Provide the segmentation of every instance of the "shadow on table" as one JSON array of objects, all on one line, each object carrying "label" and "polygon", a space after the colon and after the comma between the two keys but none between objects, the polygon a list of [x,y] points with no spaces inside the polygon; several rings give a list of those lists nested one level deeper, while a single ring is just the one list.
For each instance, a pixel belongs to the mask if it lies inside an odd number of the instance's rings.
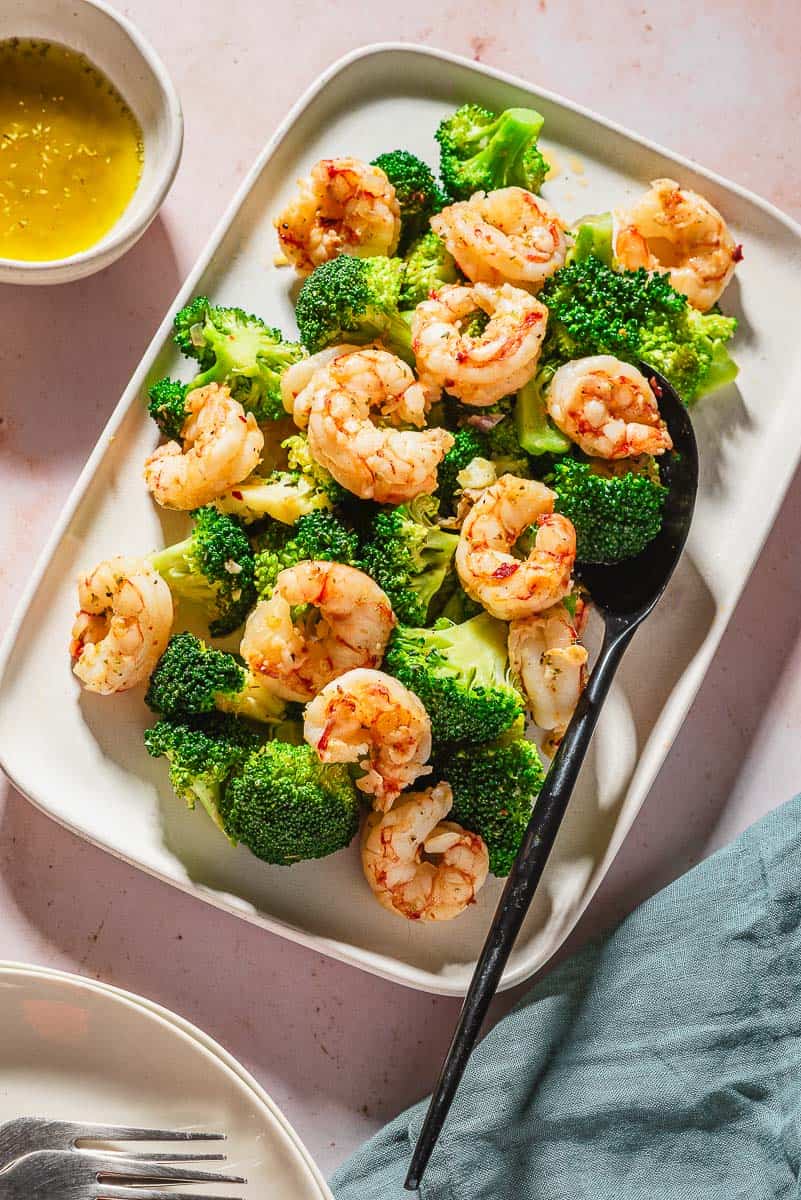
[{"label": "shadow on table", "polygon": [[178,290],[180,273],[168,229],[159,216],[141,239],[125,256],[100,273],[70,284],[43,286],[0,285],[0,328],[15,331],[13,344],[6,338],[1,352],[3,379],[1,456],[6,455],[22,461],[45,478],[50,460],[75,458],[77,467],[83,462],[125,387],[156,328]]}]

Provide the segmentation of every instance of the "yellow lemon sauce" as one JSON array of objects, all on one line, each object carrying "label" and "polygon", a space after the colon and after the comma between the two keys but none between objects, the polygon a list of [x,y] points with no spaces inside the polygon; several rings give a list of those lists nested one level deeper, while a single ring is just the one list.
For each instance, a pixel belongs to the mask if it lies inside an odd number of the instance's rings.
[{"label": "yellow lemon sauce", "polygon": [[134,115],[110,80],[82,55],[59,44],[39,40],[14,38],[0,41],[0,257],[29,261],[57,260],[93,246],[116,223],[134,194],[142,171],[143,135]]}]

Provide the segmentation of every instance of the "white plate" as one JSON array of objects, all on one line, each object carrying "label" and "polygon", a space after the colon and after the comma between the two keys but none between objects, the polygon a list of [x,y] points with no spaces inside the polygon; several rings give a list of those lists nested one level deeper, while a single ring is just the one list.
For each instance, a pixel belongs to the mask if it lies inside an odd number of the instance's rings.
[{"label": "white plate", "polygon": [[[556,951],[590,901],[633,821],[699,686],[787,487],[801,450],[801,408],[795,398],[800,356],[795,315],[801,308],[801,230],[766,202],[552,95],[477,65],[426,49],[387,45],[356,52],[328,71],[295,108],[263,153],[177,300],[179,304],[200,291],[258,312],[290,333],[293,328],[290,273],[275,268],[272,218],[293,191],[295,179],[320,156],[351,152],[367,159],[399,143],[435,162],[433,132],[444,111],[470,98],[494,107],[531,102],[546,116],[547,143],[567,169],[579,157],[583,174],[561,174],[545,192],[567,218],[608,208],[665,173],[698,188],[723,210],[746,254],[723,306],[742,320],[734,352],[742,367],[738,384],[702,402],[694,414],[701,455],[701,484],[689,548],[666,597],[628,652],[538,895],[503,977],[504,988],[526,979]],[[93,842],[194,894],[301,943],[404,984],[446,994],[463,994],[500,890],[499,881],[490,881],[469,913],[445,927],[415,926],[392,917],[372,901],[362,880],[355,847],[323,861],[286,869],[266,867],[242,849],[230,851],[200,811],[190,814],[170,795],[163,763],[150,761],[142,748],[141,731],[150,719],[139,692],[108,700],[81,693],[66,661],[76,573],[115,552],[140,553],[177,536],[179,525],[154,508],[141,482],[141,464],[156,440],[140,399],[145,377],[183,369],[170,341],[170,313],[162,325],[82,474],[8,634],[0,693],[0,757],[11,779],[44,811]],[[47,754],[43,754],[39,713],[47,698]]]},{"label": "white plate", "polygon": [[312,1161],[282,1114],[252,1078],[206,1035],[180,1018],[143,999],[90,983],[76,976],[13,964],[1,964],[0,977],[0,1122],[25,1114],[150,1127],[218,1130],[227,1133],[225,1170],[246,1176],[248,1185],[219,1185],[220,1194],[245,1197],[269,1194],[279,1200],[330,1200],[330,1194]]}]

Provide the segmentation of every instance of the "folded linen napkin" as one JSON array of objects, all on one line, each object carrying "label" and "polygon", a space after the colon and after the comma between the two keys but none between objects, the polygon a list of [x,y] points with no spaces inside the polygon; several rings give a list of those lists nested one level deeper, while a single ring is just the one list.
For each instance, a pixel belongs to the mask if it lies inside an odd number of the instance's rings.
[{"label": "folded linen napkin", "polygon": [[[426,1200],[758,1200],[801,1196],[801,795],[759,821],[734,842],[642,905],[603,943],[591,945],[550,973],[476,1048],[420,1189]],[[401,1200],[409,1158],[426,1110],[427,1100],[398,1117],[347,1161],[330,1181],[336,1200]]]}]

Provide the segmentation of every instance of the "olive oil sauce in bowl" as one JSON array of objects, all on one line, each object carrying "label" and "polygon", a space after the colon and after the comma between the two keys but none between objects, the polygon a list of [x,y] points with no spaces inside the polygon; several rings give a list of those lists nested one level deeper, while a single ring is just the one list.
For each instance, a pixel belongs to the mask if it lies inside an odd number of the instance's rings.
[{"label": "olive oil sauce in bowl", "polygon": [[160,209],[180,163],[183,135],[181,106],[172,81],[157,54],[132,23],[101,0],[2,0],[0,7],[0,283],[32,284],[61,283],[82,278],[110,265],[137,242]]},{"label": "olive oil sauce in bowl", "polygon": [[141,177],[144,151],[141,126],[113,83],[83,55],[61,44],[30,38],[15,38],[0,40],[0,257],[28,261],[59,260],[92,247],[113,227],[130,202]]}]

